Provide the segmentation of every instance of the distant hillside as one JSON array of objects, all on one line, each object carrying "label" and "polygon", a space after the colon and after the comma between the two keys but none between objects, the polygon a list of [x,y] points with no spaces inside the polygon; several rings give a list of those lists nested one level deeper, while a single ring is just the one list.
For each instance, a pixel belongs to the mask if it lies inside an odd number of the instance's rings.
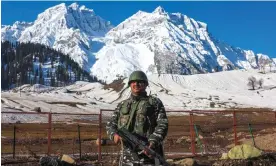
[{"label": "distant hillside", "polygon": [[26,43],[16,43],[14,44],[6,41],[1,43],[1,89],[6,89],[18,86],[24,84],[40,84],[54,86],[62,86],[70,84],[76,81],[83,81],[96,82],[97,78],[92,76],[87,72],[80,68],[78,64],[72,60],[69,56],[59,52],[49,47],[40,44]]}]

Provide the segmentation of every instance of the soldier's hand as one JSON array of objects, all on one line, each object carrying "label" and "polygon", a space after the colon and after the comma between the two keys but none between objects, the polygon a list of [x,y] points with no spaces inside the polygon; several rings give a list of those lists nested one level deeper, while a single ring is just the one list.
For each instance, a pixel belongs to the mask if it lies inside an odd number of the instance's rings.
[{"label": "soldier's hand", "polygon": [[118,134],[114,134],[113,140],[115,144],[121,143],[120,142],[121,138]]},{"label": "soldier's hand", "polygon": [[154,143],[152,142],[151,141],[149,145],[147,150],[146,148],[145,150],[144,148],[143,153],[147,155],[147,156],[151,158],[152,156],[149,154],[148,149],[151,149],[154,148]]}]

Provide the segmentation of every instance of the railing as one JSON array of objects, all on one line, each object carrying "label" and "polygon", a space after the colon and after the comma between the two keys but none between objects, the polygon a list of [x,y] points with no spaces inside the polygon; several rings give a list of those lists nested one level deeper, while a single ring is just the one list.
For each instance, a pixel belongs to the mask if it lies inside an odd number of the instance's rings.
[{"label": "railing", "polygon": [[[114,145],[111,140],[109,145],[101,142],[109,141],[105,131],[105,125],[114,110],[100,110],[99,114],[90,114],[38,112],[1,112],[2,116],[2,155],[12,155],[12,157],[28,155],[54,155],[62,153],[71,154],[75,156],[79,156],[80,161],[85,154],[96,157],[98,161],[102,160],[103,155],[119,155],[120,146]],[[210,111],[202,110],[182,111],[168,110],[167,114],[169,118],[169,132],[164,142],[164,146],[167,157],[205,155],[219,154],[228,150],[230,145],[234,146],[240,144],[240,139],[252,139],[252,144],[256,146],[254,136],[258,132],[265,130],[267,128],[276,127],[276,112],[268,111]],[[99,146],[92,142],[99,139]]]},{"label": "railing", "polygon": [[[169,118],[169,131],[165,141],[164,142],[164,146],[167,157],[187,156],[220,154],[227,151],[233,146],[243,143],[239,140],[246,138],[249,139],[253,138],[252,143],[254,146],[254,133],[258,132],[267,128],[276,127],[276,112],[270,111],[231,111],[223,110],[219,111],[203,110],[194,110],[190,111],[178,110],[167,110],[167,115]],[[113,110],[101,110],[100,114],[106,121],[106,117],[110,117]],[[104,121],[101,126],[104,127],[105,123]],[[184,137],[182,143],[180,137]],[[101,135],[105,135],[104,131]],[[116,154],[115,150],[112,154]],[[108,139],[107,137],[102,139]],[[187,145],[191,145],[188,148]]]},{"label": "railing", "polygon": [[[17,154],[18,156],[33,155],[46,155],[59,154],[64,152],[79,156],[81,161],[83,151],[89,151],[87,154],[92,150],[97,149],[94,153],[100,161],[101,157],[101,149],[93,144],[86,146],[82,146],[82,142],[92,142],[101,137],[100,135],[94,135],[98,131],[99,134],[101,123],[99,114],[89,114],[65,113],[23,112],[1,112],[2,116],[2,155],[10,155],[12,152],[12,157],[15,158],[16,152],[22,154]],[[76,143],[80,146],[76,149]],[[12,148],[9,148],[9,144],[12,144]],[[46,142],[45,135],[48,140]],[[83,139],[80,135],[83,134]],[[9,122],[13,120],[13,123]],[[10,132],[12,128],[12,134]],[[74,152],[80,152],[77,154]],[[82,147],[84,148],[82,152]]]}]

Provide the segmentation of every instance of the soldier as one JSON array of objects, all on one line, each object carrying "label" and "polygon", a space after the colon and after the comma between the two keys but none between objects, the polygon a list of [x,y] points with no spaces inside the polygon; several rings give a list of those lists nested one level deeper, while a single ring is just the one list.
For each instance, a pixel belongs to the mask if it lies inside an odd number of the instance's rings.
[{"label": "soldier", "polygon": [[127,99],[119,103],[106,127],[107,133],[112,140],[117,144],[122,141],[122,149],[120,159],[120,166],[152,165],[158,165],[158,161],[150,156],[148,155],[147,151],[140,152],[132,148],[128,143],[123,140],[121,140],[120,136],[116,133],[117,129],[121,128],[125,128],[132,133],[138,136],[142,139],[147,139],[149,142],[149,147],[158,153],[162,156],[164,156],[163,149],[163,141],[167,135],[168,127],[168,120],[166,114],[165,109],[161,100],[155,97],[147,95],[146,88],[148,85],[148,81],[147,77],[145,73],[141,71],[134,71],[129,78],[128,84],[131,89],[131,96]]}]

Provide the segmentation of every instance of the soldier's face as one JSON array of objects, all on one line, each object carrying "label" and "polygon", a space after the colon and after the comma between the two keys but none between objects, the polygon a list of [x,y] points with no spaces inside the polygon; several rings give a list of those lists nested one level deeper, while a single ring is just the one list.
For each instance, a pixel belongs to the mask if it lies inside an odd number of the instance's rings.
[{"label": "soldier's face", "polygon": [[143,81],[132,81],[130,84],[131,90],[134,95],[139,95],[139,93],[144,92],[145,92],[146,86],[147,86],[145,82]]}]

